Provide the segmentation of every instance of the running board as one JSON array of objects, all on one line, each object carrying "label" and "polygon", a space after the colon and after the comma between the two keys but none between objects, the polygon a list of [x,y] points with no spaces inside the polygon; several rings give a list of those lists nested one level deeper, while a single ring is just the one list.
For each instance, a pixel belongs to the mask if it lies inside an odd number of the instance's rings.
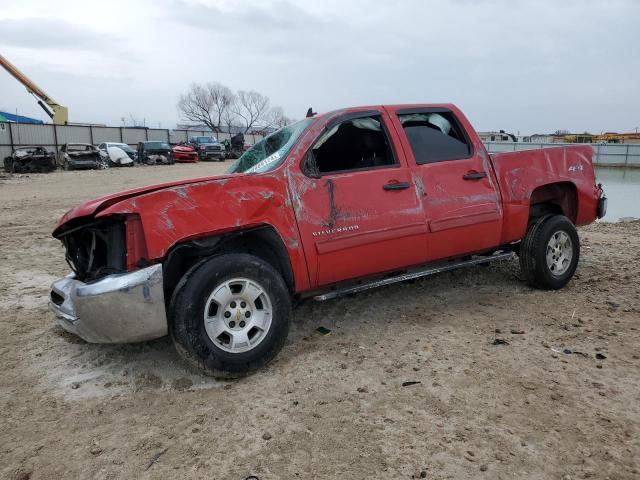
[{"label": "running board", "polygon": [[516,255],[512,252],[496,254],[490,256],[474,258],[470,260],[463,261],[437,266],[432,266],[421,270],[405,273],[391,277],[373,280],[353,286],[336,289],[323,294],[313,296],[314,300],[323,301],[332,299],[346,295],[353,294],[370,289],[395,283],[419,278],[464,267],[478,265],[500,260],[511,259]]}]

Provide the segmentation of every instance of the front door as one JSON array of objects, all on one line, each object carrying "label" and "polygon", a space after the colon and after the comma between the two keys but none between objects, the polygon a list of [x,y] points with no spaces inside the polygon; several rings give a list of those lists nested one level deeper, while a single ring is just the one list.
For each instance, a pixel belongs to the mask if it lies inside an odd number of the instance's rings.
[{"label": "front door", "polygon": [[344,115],[332,121],[318,137],[300,164],[291,166],[295,171],[289,174],[290,187],[300,233],[313,287],[421,263],[426,260],[426,226],[419,197],[409,169],[397,146],[397,134],[389,129],[384,120],[386,114],[381,111],[367,111]]},{"label": "front door", "polygon": [[467,132],[472,128],[462,114],[453,107],[404,109],[390,107],[389,113],[407,156],[407,160],[421,184],[425,221],[429,229],[428,242],[429,260],[436,260],[490,249],[499,245],[502,226],[502,212],[501,199],[491,164],[479,140],[475,143]]}]

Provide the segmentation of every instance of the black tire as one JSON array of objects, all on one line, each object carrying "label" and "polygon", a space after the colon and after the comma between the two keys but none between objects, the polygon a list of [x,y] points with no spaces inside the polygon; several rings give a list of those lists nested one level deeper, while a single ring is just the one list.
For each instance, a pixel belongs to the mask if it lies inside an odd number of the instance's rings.
[{"label": "black tire", "polygon": [[[170,331],[178,353],[193,366],[204,373],[219,378],[236,378],[244,376],[264,366],[276,356],[284,344],[289,330],[290,322],[291,299],[283,278],[272,266],[259,258],[246,254],[226,254],[210,258],[198,264],[185,274],[174,291],[170,307]],[[238,277],[257,282],[268,296],[272,311],[270,325],[261,341],[248,351],[239,353],[226,351],[211,339],[205,328],[204,316],[208,298],[215,289],[224,282]]]},{"label": "black tire", "polygon": [[12,157],[6,157],[4,160],[4,168],[5,172],[10,173],[15,173],[15,165]]},{"label": "black tire", "polygon": [[[580,248],[578,233],[574,225],[567,217],[560,215],[544,215],[530,225],[526,235],[520,247],[519,256],[521,271],[526,282],[533,287],[541,289],[554,290],[564,287],[574,275],[579,260]],[[547,260],[547,254],[549,243],[553,236],[561,235],[566,234],[570,240],[571,258],[565,269],[558,274],[554,272],[555,266],[549,267]]]}]

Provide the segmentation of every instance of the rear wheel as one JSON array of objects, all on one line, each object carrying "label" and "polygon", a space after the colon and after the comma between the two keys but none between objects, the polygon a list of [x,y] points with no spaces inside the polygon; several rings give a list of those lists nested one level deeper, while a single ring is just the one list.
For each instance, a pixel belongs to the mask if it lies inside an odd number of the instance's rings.
[{"label": "rear wheel", "polygon": [[265,365],[272,360],[282,347],[289,331],[290,296],[282,277],[271,265],[254,256],[245,254],[227,254],[211,258],[191,269],[176,288],[171,304],[172,334],[178,352],[190,363],[206,373],[219,378],[231,378],[243,376]]},{"label": "rear wheel", "polygon": [[540,218],[531,225],[521,245],[519,254],[521,270],[527,283],[537,288],[546,289],[558,289],[566,285],[573,276],[577,267],[580,251],[579,238],[575,227],[569,219],[561,215],[547,215]]}]

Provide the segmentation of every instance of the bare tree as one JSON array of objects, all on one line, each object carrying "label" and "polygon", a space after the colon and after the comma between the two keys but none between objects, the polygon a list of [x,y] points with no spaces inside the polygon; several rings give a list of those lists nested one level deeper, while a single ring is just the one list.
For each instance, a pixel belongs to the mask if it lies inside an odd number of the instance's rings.
[{"label": "bare tree", "polygon": [[258,129],[268,131],[273,127],[280,128],[293,122],[285,114],[281,107],[271,107],[270,101],[268,97],[256,91],[238,91],[237,95],[229,88],[217,82],[210,82],[205,84],[193,83],[186,94],[180,95],[177,106],[184,119],[204,125],[211,129],[215,133],[240,131],[246,134],[251,130]]},{"label": "bare tree", "polygon": [[272,120],[271,113],[270,101],[268,97],[257,92],[253,91],[238,91],[237,101],[234,106],[233,111],[242,125],[245,134],[254,127],[266,128],[272,126],[268,123]]},{"label": "bare tree", "polygon": [[145,122],[143,118],[142,121],[140,118],[131,113],[129,115],[129,120],[130,126],[137,127],[145,126]]},{"label": "bare tree", "polygon": [[221,128],[230,116],[230,110],[236,102],[236,98],[232,91],[227,87],[217,82],[210,82],[204,85],[193,83],[186,94],[181,95],[177,105],[178,109],[186,120],[197,122],[207,126],[215,133],[219,133]]},{"label": "bare tree", "polygon": [[273,127],[277,129],[281,128],[293,123],[292,119],[286,116],[282,107],[276,106],[271,109],[270,116],[271,117],[268,123]]}]

